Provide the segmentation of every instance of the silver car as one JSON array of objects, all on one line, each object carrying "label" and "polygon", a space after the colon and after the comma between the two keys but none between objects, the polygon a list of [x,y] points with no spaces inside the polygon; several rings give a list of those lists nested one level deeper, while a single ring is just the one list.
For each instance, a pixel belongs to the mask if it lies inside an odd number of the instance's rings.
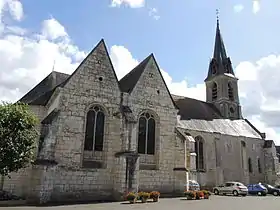
[{"label": "silver car", "polygon": [[246,196],[248,193],[248,188],[243,184],[239,182],[227,182],[224,184],[213,188],[213,191],[215,195],[224,195],[231,194],[235,196],[242,195],[242,196]]}]

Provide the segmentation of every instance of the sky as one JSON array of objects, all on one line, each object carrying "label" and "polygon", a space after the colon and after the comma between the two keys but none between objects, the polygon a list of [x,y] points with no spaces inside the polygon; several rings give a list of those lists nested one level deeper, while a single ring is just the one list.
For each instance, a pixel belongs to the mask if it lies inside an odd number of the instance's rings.
[{"label": "sky", "polygon": [[250,120],[261,132],[265,132],[268,139],[274,139],[276,144],[280,146],[280,29],[279,25],[280,15],[280,0],[259,1],[255,0],[213,0],[209,1],[187,0],[166,1],[160,0],[87,0],[74,1],[64,0],[33,1],[27,0],[0,0],[0,100],[13,102],[17,100],[44,78],[53,70],[70,74],[101,39],[104,38],[117,75],[120,79],[147,56],[153,52],[160,67],[165,80],[171,93],[194,98],[205,101],[205,89],[204,80],[206,76],[210,59],[212,57],[216,24],[216,9],[219,9],[220,27],[228,55],[231,59],[236,75],[239,79],[239,94],[244,117]]}]

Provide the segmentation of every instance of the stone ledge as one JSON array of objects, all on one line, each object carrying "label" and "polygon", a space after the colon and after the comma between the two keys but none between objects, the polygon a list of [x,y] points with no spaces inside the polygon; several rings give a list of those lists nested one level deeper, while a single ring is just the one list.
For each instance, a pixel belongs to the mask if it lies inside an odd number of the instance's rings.
[{"label": "stone ledge", "polygon": [[26,205],[27,201],[26,203],[26,200],[7,200],[3,201],[0,201],[0,207],[4,207],[17,206],[21,206]]}]

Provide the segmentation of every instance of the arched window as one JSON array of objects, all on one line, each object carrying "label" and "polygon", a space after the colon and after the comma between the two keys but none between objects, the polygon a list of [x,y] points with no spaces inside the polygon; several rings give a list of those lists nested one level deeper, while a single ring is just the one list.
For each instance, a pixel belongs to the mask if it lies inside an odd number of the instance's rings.
[{"label": "arched window", "polygon": [[258,169],[259,173],[262,173],[261,163],[260,162],[260,158],[257,159],[258,163]]},{"label": "arched window", "polygon": [[198,136],[196,137],[195,138],[195,144],[196,160],[196,169],[199,170],[204,170],[204,148],[203,141],[202,137]]},{"label": "arched window", "polygon": [[97,106],[95,106],[91,108],[90,109],[87,114],[86,125],[85,141],[84,146],[84,150],[89,151],[93,151],[91,150],[98,151],[103,151],[104,135],[105,116],[104,112],[101,107]]},{"label": "arched window", "polygon": [[154,155],[155,153],[155,131],[156,127],[154,115],[151,114],[147,112],[146,112],[142,114],[141,115],[139,119],[138,136],[138,153],[143,154],[149,154]]},{"label": "arched window", "polygon": [[234,99],[233,89],[231,83],[228,83],[228,96],[231,101],[235,100]]},{"label": "arched window", "polygon": [[217,84],[214,82],[212,89],[212,99],[215,100],[217,99]]},{"label": "arched window", "polygon": [[248,165],[249,173],[252,173],[253,171],[251,158],[248,158]]}]

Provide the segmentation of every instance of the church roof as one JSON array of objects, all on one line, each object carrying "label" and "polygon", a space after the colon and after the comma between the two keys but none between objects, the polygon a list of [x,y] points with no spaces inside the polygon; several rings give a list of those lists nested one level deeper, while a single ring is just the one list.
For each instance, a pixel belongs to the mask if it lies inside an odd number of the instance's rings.
[{"label": "church roof", "polygon": [[45,78],[38,84],[20,99],[19,101],[25,103],[32,105],[46,105],[46,104],[52,95],[53,92],[57,86],[62,85],[62,84],[70,75],[64,73],[53,71]]},{"label": "church roof", "polygon": [[146,67],[146,66],[153,55],[151,54],[140,63],[132,70],[122,78],[119,82],[122,93],[123,92],[131,93],[131,92],[140,78]]},{"label": "church roof", "polygon": [[190,119],[192,120],[178,120],[178,127],[181,128],[189,130],[193,130],[211,133],[218,133],[226,135],[235,136],[240,136],[254,138],[262,139],[262,138],[259,132],[246,121],[248,120],[242,119],[237,120],[223,119],[214,119],[210,121],[208,120],[194,119]]},{"label": "church roof", "polygon": [[199,120],[208,120],[219,119],[223,118],[220,112],[219,111],[213,104],[198,100],[186,97],[181,97],[173,95],[172,94],[173,100],[174,98],[175,103],[179,110],[179,116],[180,114],[182,120],[198,119]]}]

